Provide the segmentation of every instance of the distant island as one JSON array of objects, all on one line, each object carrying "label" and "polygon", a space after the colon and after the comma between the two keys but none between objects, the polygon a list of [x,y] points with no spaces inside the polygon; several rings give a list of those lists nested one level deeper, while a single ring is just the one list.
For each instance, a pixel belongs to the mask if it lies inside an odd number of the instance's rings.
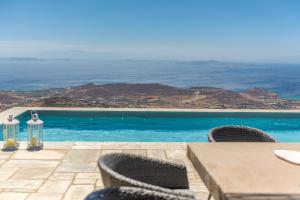
[{"label": "distant island", "polygon": [[0,91],[0,109],[4,110],[10,107],[17,106],[30,106],[53,107],[109,107],[118,108],[122,107],[135,108],[199,108],[222,109],[300,109],[300,100],[289,100],[281,98],[275,93],[261,88],[254,88],[241,92],[236,92],[220,88],[206,87],[178,88],[166,85],[158,84],[129,84],[125,83],[97,85],[90,83],[85,85],[62,88],[56,88],[44,90],[24,91]]}]

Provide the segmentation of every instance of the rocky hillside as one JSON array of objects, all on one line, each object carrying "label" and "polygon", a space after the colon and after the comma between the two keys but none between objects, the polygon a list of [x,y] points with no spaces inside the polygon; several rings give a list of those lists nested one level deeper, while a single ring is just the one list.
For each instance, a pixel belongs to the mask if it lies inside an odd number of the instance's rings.
[{"label": "rocky hillside", "polygon": [[194,87],[185,89],[159,84],[130,84],[122,83],[114,84],[96,85],[91,83],[85,85],[39,91],[17,92],[0,92],[0,104],[3,109],[8,107],[17,105],[26,106],[56,106],[103,107],[128,107],[151,108],[221,108],[225,109],[230,108],[242,109],[240,108],[255,109],[300,109],[300,101],[296,101],[281,99],[276,93],[259,88],[254,88],[240,93],[220,88],[204,87]]},{"label": "rocky hillside", "polygon": [[248,97],[257,98],[278,98],[278,94],[275,93],[261,88],[254,88],[250,89],[242,93],[241,94]]},{"label": "rocky hillside", "polygon": [[121,83],[115,84],[95,85],[91,83],[84,85],[70,88],[64,91],[62,95],[73,99],[96,100],[109,98],[114,97],[128,97],[151,96],[171,96],[188,95],[192,94],[192,91],[177,88],[165,85],[157,84],[129,84]]}]

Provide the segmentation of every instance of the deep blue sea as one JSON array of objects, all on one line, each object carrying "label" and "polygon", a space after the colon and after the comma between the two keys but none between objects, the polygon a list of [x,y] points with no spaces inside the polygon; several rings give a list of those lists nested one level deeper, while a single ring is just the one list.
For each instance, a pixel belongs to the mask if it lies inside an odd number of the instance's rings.
[{"label": "deep blue sea", "polygon": [[266,88],[278,93],[284,97],[300,99],[300,64],[283,64],[233,63],[209,61],[167,61],[125,60],[112,61],[88,60],[46,60],[24,59],[0,59],[0,90],[23,90],[42,89],[56,87],[62,87],[78,85],[92,82],[97,84],[114,83],[160,83],[185,88],[195,86],[206,86],[219,87],[239,91],[254,87]]}]

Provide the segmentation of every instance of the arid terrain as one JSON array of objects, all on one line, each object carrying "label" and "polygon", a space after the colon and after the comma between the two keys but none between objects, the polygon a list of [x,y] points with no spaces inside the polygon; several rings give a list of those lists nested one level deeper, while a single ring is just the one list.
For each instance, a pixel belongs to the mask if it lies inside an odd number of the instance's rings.
[{"label": "arid terrain", "polygon": [[98,85],[91,83],[89,84],[65,88],[55,88],[55,89],[20,92],[14,91],[0,91],[0,104],[1,110],[14,106],[46,106],[53,107],[57,106],[64,107],[123,107],[150,108],[198,108],[227,109],[232,108],[240,109],[244,108],[251,109],[300,109],[300,101],[296,100],[288,100],[279,97],[276,93],[259,88],[254,88],[240,93],[219,88],[206,87],[178,88],[160,84],[124,84],[126,83]]}]

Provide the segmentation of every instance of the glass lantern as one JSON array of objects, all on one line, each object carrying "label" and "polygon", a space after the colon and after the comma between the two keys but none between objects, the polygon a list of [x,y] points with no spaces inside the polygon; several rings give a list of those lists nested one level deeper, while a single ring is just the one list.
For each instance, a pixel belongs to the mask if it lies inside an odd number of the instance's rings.
[{"label": "glass lantern", "polygon": [[43,121],[38,118],[38,114],[37,113],[33,113],[35,114],[32,114],[32,119],[28,121],[27,120],[28,138],[28,149],[35,150],[41,149],[43,146]]},{"label": "glass lantern", "polygon": [[16,149],[19,145],[17,139],[19,132],[19,124],[20,122],[16,119],[15,119],[13,115],[9,115],[9,117],[4,121],[2,125],[3,125],[3,133],[4,149]]}]

